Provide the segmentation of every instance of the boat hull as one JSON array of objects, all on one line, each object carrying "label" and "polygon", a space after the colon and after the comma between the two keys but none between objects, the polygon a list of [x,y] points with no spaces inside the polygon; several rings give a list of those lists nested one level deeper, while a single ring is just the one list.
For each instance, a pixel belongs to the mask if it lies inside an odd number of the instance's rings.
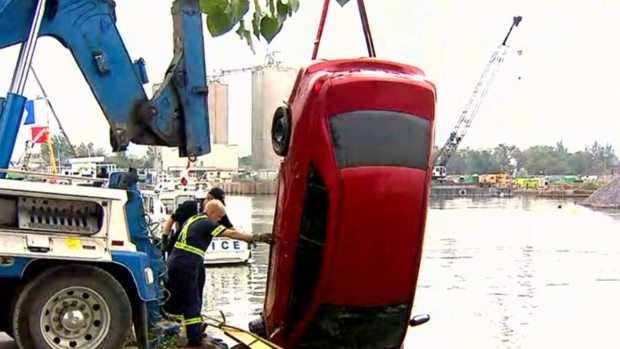
[{"label": "boat hull", "polygon": [[241,241],[224,238],[214,238],[205,255],[204,265],[243,264],[249,262],[252,255],[248,243]]}]

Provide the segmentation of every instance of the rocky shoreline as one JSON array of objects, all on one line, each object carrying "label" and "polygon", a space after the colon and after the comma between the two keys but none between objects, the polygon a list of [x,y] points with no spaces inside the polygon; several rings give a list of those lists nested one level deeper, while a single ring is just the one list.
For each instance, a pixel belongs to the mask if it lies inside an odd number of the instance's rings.
[{"label": "rocky shoreline", "polygon": [[597,208],[620,209],[620,178],[616,178],[611,182],[595,191],[595,192],[579,204],[583,206]]}]

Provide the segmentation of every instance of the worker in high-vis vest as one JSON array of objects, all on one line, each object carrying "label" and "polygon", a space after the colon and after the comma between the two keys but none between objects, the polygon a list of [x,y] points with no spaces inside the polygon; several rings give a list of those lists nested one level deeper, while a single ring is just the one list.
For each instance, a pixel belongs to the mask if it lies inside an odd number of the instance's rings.
[{"label": "worker in high-vis vest", "polygon": [[200,270],[204,268],[204,256],[207,249],[214,237],[223,237],[250,242],[272,243],[272,234],[247,234],[226,228],[218,223],[226,213],[225,207],[220,200],[210,200],[203,206],[203,213],[192,217],[186,222],[181,231],[167,262],[168,272],[168,279],[166,287],[170,295],[164,306],[164,310],[175,319],[184,323],[188,340],[187,348],[213,348],[213,344],[203,334],[201,311],[202,305],[198,296],[199,292],[199,280]]}]

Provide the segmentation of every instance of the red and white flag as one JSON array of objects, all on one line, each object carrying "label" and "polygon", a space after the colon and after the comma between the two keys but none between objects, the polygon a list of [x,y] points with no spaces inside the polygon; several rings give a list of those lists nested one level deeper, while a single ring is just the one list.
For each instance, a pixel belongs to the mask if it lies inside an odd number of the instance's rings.
[{"label": "red and white flag", "polygon": [[34,126],[32,127],[31,128],[31,137],[33,142],[38,144],[42,143],[46,143],[48,142],[49,134],[49,128],[46,126]]},{"label": "red and white flag", "polygon": [[185,186],[187,185],[189,181],[188,176],[189,178],[189,170],[191,163],[188,159],[188,161],[186,167],[180,174],[181,178],[181,183],[184,187]]}]

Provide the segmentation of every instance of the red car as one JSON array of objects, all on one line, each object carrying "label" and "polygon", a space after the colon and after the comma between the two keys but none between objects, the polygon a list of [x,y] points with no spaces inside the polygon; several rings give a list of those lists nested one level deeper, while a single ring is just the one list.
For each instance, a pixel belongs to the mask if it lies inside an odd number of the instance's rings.
[{"label": "red car", "polygon": [[266,296],[262,318],[250,323],[251,331],[285,348],[401,349],[408,324],[413,326],[428,321],[428,315],[410,319],[422,252],[429,189],[432,173],[432,152],[436,98],[436,89],[419,68],[370,58],[316,62],[300,71],[287,105],[278,109],[274,115],[272,134],[274,151],[284,158],[279,175],[276,212],[273,231],[276,241],[271,250]]}]

